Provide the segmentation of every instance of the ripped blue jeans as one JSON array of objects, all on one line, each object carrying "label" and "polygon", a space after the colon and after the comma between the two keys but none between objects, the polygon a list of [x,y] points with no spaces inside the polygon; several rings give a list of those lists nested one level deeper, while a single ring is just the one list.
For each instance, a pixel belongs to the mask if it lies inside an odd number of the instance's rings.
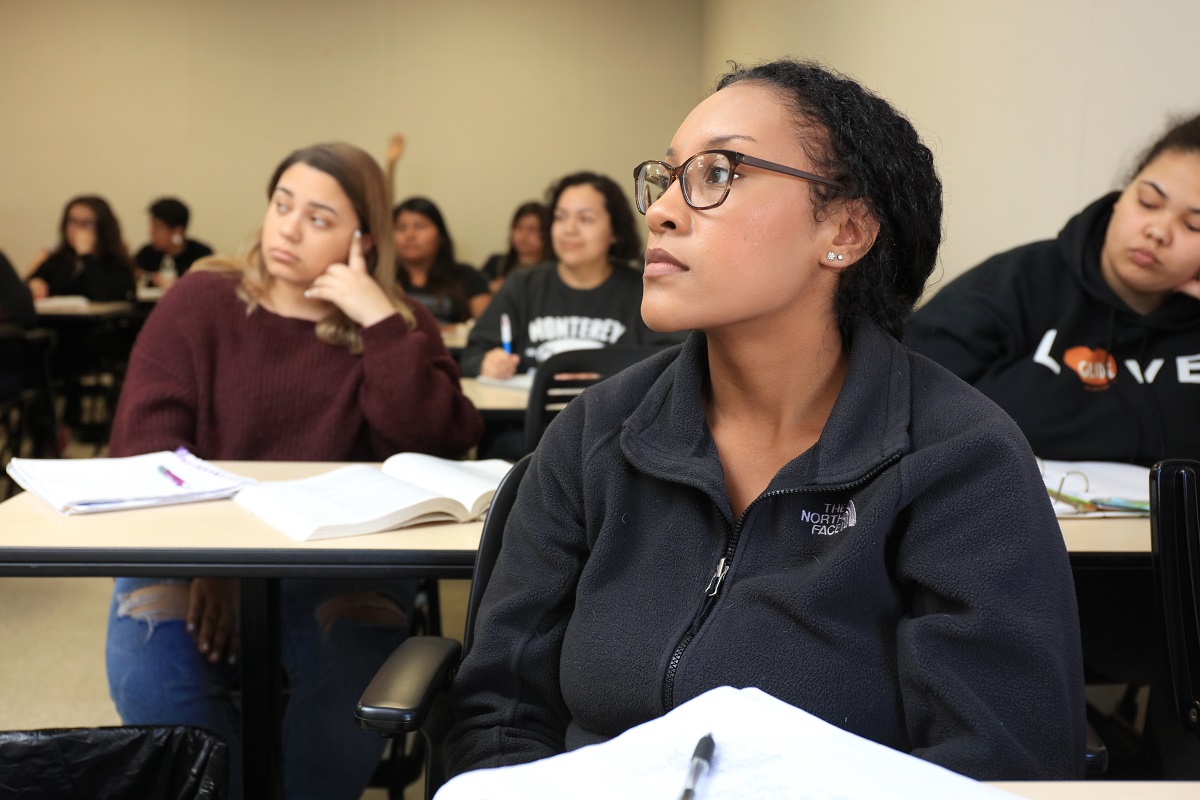
[{"label": "ripped blue jeans", "polygon": [[[288,800],[310,798],[358,800],[382,755],[385,739],[356,727],[353,712],[358,699],[379,666],[408,634],[408,617],[415,594],[414,582],[394,579],[357,580],[289,579],[280,581],[281,659],[289,689],[283,723],[283,789]],[[238,683],[240,665],[210,664],[200,652],[185,623],[188,579],[117,578],[107,631],[106,664],[110,693],[125,725],[192,725],[210,730],[225,739],[230,749],[230,798],[242,797],[240,712],[231,693]]]}]

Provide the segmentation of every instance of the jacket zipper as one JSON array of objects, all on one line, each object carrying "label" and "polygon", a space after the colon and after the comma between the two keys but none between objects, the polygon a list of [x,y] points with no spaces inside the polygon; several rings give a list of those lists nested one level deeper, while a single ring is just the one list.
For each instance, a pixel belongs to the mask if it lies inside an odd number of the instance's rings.
[{"label": "jacket zipper", "polygon": [[678,667],[684,653],[708,617],[716,601],[735,554],[745,522],[752,508],[761,501],[770,498],[793,494],[824,492],[835,492],[849,490],[868,482],[899,459],[901,454],[895,453],[891,457],[857,480],[836,486],[826,487],[784,489],[762,494],[750,503],[740,516],[734,529],[728,532],[728,544],[704,590],[703,600],[699,611],[672,654],[664,680],[663,693],[664,710],[669,713],[674,707],[674,685]]}]

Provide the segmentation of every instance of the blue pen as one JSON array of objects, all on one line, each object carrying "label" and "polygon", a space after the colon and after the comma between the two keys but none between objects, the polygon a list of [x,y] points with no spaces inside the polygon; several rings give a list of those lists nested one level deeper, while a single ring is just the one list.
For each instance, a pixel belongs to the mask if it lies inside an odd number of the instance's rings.
[{"label": "blue pen", "polygon": [[510,316],[507,313],[503,313],[500,319],[502,347],[507,354],[512,354],[512,332]]}]

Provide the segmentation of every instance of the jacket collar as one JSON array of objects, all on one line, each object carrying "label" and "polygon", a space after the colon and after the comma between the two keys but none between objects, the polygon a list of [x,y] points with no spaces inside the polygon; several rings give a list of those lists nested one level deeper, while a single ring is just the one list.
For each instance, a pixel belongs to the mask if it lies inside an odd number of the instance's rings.
[{"label": "jacket collar", "polygon": [[[839,487],[861,480],[880,464],[908,450],[911,403],[909,354],[896,340],[871,323],[859,322],[854,330],[845,381],[818,442],[804,454],[799,454],[776,475],[766,491]],[[703,412],[703,389],[708,372],[706,335],[693,331],[674,360],[662,372],[624,423],[620,438],[623,453],[634,467],[655,477],[694,486],[716,499],[726,499],[723,470]]]}]

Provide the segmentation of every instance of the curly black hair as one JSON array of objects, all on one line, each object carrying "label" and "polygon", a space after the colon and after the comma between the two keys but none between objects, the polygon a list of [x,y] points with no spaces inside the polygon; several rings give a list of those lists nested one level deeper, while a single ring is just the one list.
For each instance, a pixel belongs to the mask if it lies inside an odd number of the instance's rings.
[{"label": "curly black hair", "polygon": [[1170,127],[1154,144],[1150,146],[1142,156],[1136,168],[1130,177],[1130,181],[1160,155],[1167,151],[1188,152],[1200,152],[1200,115],[1174,120]]},{"label": "curly black hair", "polygon": [[942,184],[936,172],[931,151],[923,144],[911,123],[887,102],[849,78],[814,62],[785,59],[745,68],[735,66],[718,80],[717,91],[740,81],[753,81],[778,91],[797,118],[798,138],[816,172],[842,184],[842,189],[811,183],[815,216],[818,220],[834,203],[861,199],[880,226],[873,248],[841,274],[835,300],[839,330],[847,347],[856,320],[869,319],[900,340],[904,321],[919,298],[934,267],[942,234]]},{"label": "curly black hair", "polygon": [[552,249],[550,230],[558,200],[565,189],[579,185],[588,185],[600,192],[604,199],[605,208],[609,216],[614,240],[608,251],[609,261],[615,265],[632,266],[631,262],[643,258],[642,246],[631,205],[618,184],[607,176],[585,171],[567,175],[550,186],[546,193],[546,205],[549,210],[543,231],[543,241]]}]

